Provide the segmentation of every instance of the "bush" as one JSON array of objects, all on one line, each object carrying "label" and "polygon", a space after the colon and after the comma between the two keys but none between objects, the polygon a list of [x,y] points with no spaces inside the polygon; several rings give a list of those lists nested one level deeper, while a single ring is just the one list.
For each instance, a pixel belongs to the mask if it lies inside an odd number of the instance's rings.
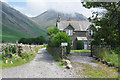
[{"label": "bush", "polygon": [[56,27],[52,28],[51,26],[47,31],[47,35],[50,36],[54,34],[57,34],[59,31],[60,30]]},{"label": "bush", "polygon": [[29,45],[33,44],[37,44],[41,45],[46,42],[46,39],[42,36],[38,36],[40,37],[32,38],[21,38],[19,41],[19,43],[27,44],[31,44]]},{"label": "bush", "polygon": [[77,49],[79,50],[80,49],[84,49],[84,42],[80,40],[78,41],[77,42]]},{"label": "bush", "polygon": [[27,53],[22,53],[21,56],[22,60],[23,59],[29,58],[29,54]]},{"label": "bush", "polygon": [[51,40],[49,40],[48,45],[48,46],[53,47],[60,47],[62,42],[68,43],[67,49],[67,53],[70,53],[71,46],[71,42],[70,38],[67,34],[62,32],[58,32],[57,34],[53,36]]},{"label": "bush", "polygon": [[114,49],[114,51],[117,55],[118,54],[120,53],[120,47],[118,47]]}]

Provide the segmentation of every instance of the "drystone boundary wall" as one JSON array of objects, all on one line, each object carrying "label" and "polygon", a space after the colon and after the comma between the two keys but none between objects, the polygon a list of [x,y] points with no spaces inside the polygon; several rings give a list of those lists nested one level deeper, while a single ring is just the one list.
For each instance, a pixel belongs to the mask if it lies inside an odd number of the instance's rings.
[{"label": "drystone boundary wall", "polygon": [[60,47],[51,47],[47,46],[47,49],[50,50],[51,54],[56,54],[61,57],[62,55],[62,48]]},{"label": "drystone boundary wall", "polygon": [[21,48],[21,52],[31,53],[35,53],[35,48],[42,47],[44,45],[31,45],[23,44],[19,44],[7,43],[0,43],[0,52],[4,50],[5,47],[12,46],[16,46],[18,50],[20,45]]}]

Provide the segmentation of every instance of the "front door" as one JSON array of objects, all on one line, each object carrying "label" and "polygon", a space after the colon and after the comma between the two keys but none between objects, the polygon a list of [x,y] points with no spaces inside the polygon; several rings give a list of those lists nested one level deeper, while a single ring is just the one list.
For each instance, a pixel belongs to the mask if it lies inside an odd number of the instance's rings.
[{"label": "front door", "polygon": [[87,49],[87,43],[88,42],[84,41],[84,49]]}]

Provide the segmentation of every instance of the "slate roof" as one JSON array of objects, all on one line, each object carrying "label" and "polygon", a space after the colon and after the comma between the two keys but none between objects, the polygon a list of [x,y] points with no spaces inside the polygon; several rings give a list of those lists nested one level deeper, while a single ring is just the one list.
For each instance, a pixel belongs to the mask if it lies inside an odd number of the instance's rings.
[{"label": "slate roof", "polygon": [[59,30],[63,30],[70,25],[74,28],[75,31],[86,31],[88,28],[92,23],[91,23],[88,21],[59,21],[61,22],[57,22],[57,26]]}]

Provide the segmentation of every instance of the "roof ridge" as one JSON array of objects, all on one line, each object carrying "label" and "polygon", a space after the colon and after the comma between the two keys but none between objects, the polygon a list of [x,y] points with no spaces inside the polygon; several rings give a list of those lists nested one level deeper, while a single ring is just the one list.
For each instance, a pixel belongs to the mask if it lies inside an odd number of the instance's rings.
[{"label": "roof ridge", "polygon": [[62,21],[59,22],[90,22],[88,21],[67,21],[62,20]]}]

